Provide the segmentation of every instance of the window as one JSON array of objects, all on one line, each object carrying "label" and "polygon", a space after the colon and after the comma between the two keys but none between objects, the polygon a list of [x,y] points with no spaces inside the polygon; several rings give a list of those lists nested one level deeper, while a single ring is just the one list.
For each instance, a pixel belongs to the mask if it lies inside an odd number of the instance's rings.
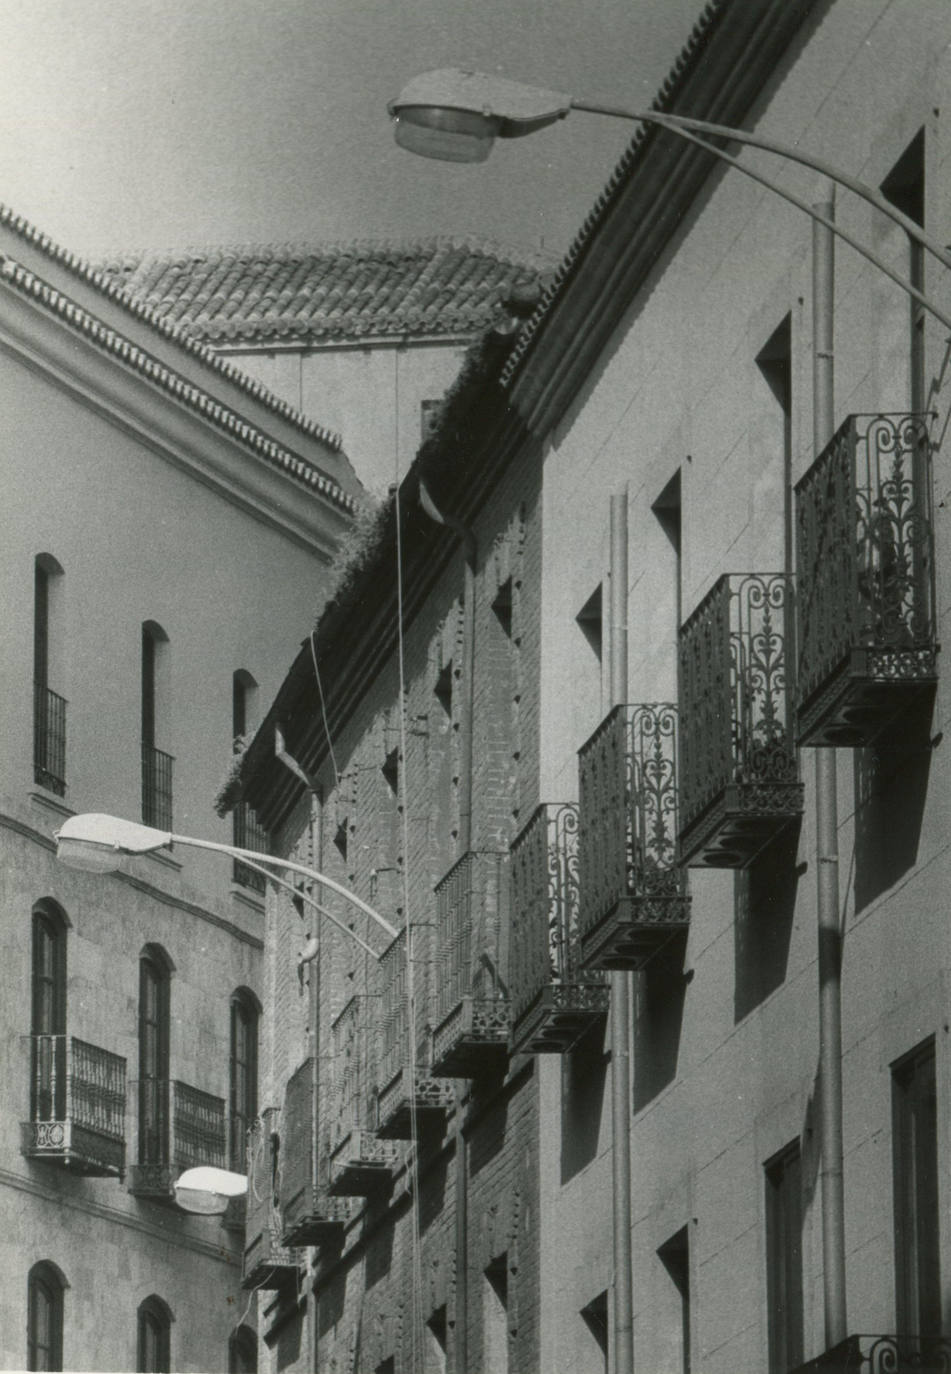
[{"label": "window", "polygon": [[142,818],[145,824],[167,830],[172,828],[172,756],[158,746],[158,740],[165,741],[168,728],[169,706],[169,650],[168,637],[159,625],[150,621],[142,624],[141,643],[141,737],[142,759]]},{"label": "window", "polygon": [[231,1002],[229,1096],[230,1100],[230,1113],[229,1168],[240,1173],[247,1173],[247,1132],[257,1115],[258,1037],[258,1023],[260,1010],[257,1000],[249,990],[241,989],[233,995]]},{"label": "window", "polygon": [[911,1335],[935,1335],[941,1332],[941,1281],[939,1247],[937,1099],[934,1043],[931,1039],[893,1067],[893,1152],[897,1331]]},{"label": "window", "polygon": [[61,626],[62,568],[50,554],[40,554],[35,559],[34,580],[34,781],[61,796],[65,795],[66,700],[51,688],[50,682],[59,680],[62,631]]},{"label": "window", "polygon": [[[233,745],[237,753],[244,747],[253,730],[256,713],[257,685],[253,677],[244,669],[234,673],[232,683],[232,729]],[[252,809],[246,802],[240,801],[233,810],[233,844],[240,848],[267,852],[268,847],[267,835]],[[233,863],[233,878],[236,883],[258,893],[265,892],[266,876],[236,858]]]},{"label": "window", "polygon": [[803,1362],[802,1203],[801,1159],[799,1145],[796,1141],[765,1165],[766,1203],[766,1244],[769,1365],[770,1374],[785,1374]]},{"label": "window", "polygon": [[[883,183],[881,189],[884,197],[922,228],[925,218],[925,141],[923,128],[912,141]],[[925,384],[924,328],[926,312],[921,304],[909,297],[909,404],[912,411],[923,411],[926,405]],[[923,291],[925,254],[922,245],[907,238],[901,229],[897,229],[907,246],[908,256],[904,271],[912,285]]]},{"label": "window", "polygon": [[679,1352],[680,1356],[678,1367],[682,1374],[689,1374],[691,1367],[690,1322],[691,1316],[690,1301],[689,1254],[688,1229],[684,1227],[658,1250],[658,1254],[671,1280],[680,1312]]},{"label": "window", "polygon": [[63,1367],[63,1301],[65,1281],[59,1270],[51,1262],[43,1261],[33,1266],[28,1277],[27,1361],[26,1368],[31,1371],[61,1371]]},{"label": "window", "polygon": [[246,1326],[239,1326],[232,1334],[229,1340],[228,1374],[257,1374],[257,1339],[254,1331]]},{"label": "window", "polygon": [[777,444],[782,460],[783,482],[783,521],[784,567],[787,572],[792,572],[793,522],[792,477],[793,473],[792,430],[792,345],[791,316],[787,314],[757,355],[756,362],[775,400],[777,429],[781,428],[781,433],[776,434]]},{"label": "window", "polygon": [[152,1295],[141,1303],[138,1309],[137,1336],[137,1370],[142,1374],[168,1374],[171,1368],[171,1326],[173,1317],[166,1303],[156,1295]]},{"label": "window", "polygon": [[492,1261],[484,1271],[483,1294],[483,1374],[508,1374],[508,1323],[507,1256],[503,1254]]},{"label": "window", "polygon": [[138,1161],[140,1165],[166,1166],[169,1158],[169,1024],[170,962],[160,947],[149,945],[140,958],[139,1023],[139,1110]]},{"label": "window", "polygon": [[31,1120],[36,1121],[64,1120],[65,1115],[66,1059],[65,1031],[66,1027],[66,921],[54,903],[43,902],[34,907],[32,918],[32,975],[31,1018],[32,1067],[31,1082]]}]

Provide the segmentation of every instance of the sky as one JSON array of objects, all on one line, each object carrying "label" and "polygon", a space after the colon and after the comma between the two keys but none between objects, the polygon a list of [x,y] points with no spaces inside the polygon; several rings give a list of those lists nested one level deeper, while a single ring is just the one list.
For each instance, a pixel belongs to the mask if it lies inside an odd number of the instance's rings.
[{"label": "sky", "polygon": [[0,0],[0,199],[67,248],[93,259],[128,250],[170,250],[189,246],[391,240],[467,234],[560,255],[567,249],[633,133],[634,126],[581,113],[529,139],[498,143],[487,163],[471,167],[425,161],[395,147],[385,105],[414,74],[437,67],[463,66],[636,108],[650,103],[702,10],[702,0]]}]

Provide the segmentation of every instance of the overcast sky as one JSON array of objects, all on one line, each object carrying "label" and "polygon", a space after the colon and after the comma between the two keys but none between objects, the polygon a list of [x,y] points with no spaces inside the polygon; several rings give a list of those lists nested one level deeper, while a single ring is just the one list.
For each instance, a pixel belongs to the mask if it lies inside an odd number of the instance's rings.
[{"label": "overcast sky", "polygon": [[93,258],[111,250],[222,244],[321,241],[469,233],[564,252],[631,135],[631,126],[581,114],[528,140],[497,145],[488,163],[474,168],[427,162],[395,148],[384,105],[413,74],[437,66],[464,65],[618,103],[644,105],[654,96],[702,8],[701,0],[0,0],[0,198],[67,247]]}]

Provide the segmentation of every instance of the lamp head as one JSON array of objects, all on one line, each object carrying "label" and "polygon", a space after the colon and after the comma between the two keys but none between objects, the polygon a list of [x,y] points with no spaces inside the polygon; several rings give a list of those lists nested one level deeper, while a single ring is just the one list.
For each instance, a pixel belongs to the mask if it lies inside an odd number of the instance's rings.
[{"label": "lamp head", "polygon": [[118,870],[126,854],[142,853],[166,846],[171,840],[171,834],[101,813],[87,813],[69,817],[57,833],[57,859],[67,866],[89,872],[104,873]]},{"label": "lamp head", "polygon": [[248,1176],[211,1166],[200,1166],[187,1170],[181,1174],[173,1187],[176,1202],[184,1210],[193,1214],[210,1215],[221,1215],[226,1212],[230,1199],[247,1194]]},{"label": "lamp head", "polygon": [[566,116],[571,107],[570,97],[486,74],[455,69],[443,69],[422,74],[411,81],[388,107],[395,124],[395,138],[399,145],[420,155],[449,161],[478,162],[487,159],[495,137],[519,137],[533,132]]}]

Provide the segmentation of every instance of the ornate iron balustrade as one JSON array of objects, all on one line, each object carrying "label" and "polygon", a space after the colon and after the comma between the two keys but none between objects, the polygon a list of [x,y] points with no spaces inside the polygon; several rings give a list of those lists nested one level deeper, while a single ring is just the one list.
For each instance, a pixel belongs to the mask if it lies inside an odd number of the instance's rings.
[{"label": "ornate iron balustrade", "polygon": [[512,918],[511,979],[513,1024],[510,1047],[512,1052],[564,1052],[608,1010],[609,990],[602,973],[582,969],[580,949],[578,859],[578,808],[577,804],[541,804],[511,846],[511,906]]},{"label": "ornate iron balustrade", "polygon": [[721,577],[684,625],[680,635],[681,727],[680,739],[681,855],[683,863],[711,867],[746,867],[779,831],[801,814],[804,799],[792,726],[792,695],[787,672],[787,645],[791,642],[792,584],[785,574],[729,574]]},{"label": "ornate iron balustrade", "polygon": [[455,864],[435,888],[438,946],[435,1009],[437,1023],[432,1038],[432,1072],[438,1077],[474,1077],[501,1069],[505,1062],[510,1024],[510,1006],[506,979],[508,927],[506,905],[508,893],[505,854],[469,851]]},{"label": "ornate iron balustrade", "polygon": [[581,956],[585,968],[640,969],[673,938],[685,935],[689,925],[690,900],[686,890],[686,870],[680,865],[678,852],[677,709],[670,703],[616,706],[579,752],[579,855]]},{"label": "ornate iron balustrade", "polygon": [[34,688],[34,781],[61,796],[65,796],[66,706],[66,700],[41,683],[35,683]]},{"label": "ornate iron balustrade", "polygon": [[[407,989],[406,929],[400,931],[379,961],[381,982],[380,1053],[375,1117],[376,1133],[380,1139],[413,1139],[415,1124],[440,1118],[452,1102],[453,1088],[450,1080],[433,1077],[429,1071],[430,1049],[427,1039],[418,1045],[415,1067],[411,1069],[409,1063],[409,1013]],[[414,931],[414,958],[418,940],[423,932]]]},{"label": "ornate iron balustrade", "polygon": [[142,815],[144,824],[163,830],[172,830],[172,787],[173,757],[149,744],[142,742]]},{"label": "ornate iron balustrade", "polygon": [[280,1137],[280,1113],[274,1108],[265,1110],[248,1131],[248,1185],[245,1230],[246,1239],[242,1270],[242,1288],[249,1289],[292,1290],[296,1287],[299,1267],[306,1261],[305,1252],[282,1243],[277,1187],[277,1142]]},{"label": "ornate iron balustrade", "polygon": [[[237,804],[233,813],[233,844],[239,848],[267,852],[269,843],[267,833],[258,821],[254,812],[247,803],[242,801]],[[233,864],[233,878],[235,882],[255,892],[263,894],[266,886],[265,876],[240,859],[234,859]]]},{"label": "ornate iron balustrade", "polygon": [[369,1126],[371,1113],[369,1099],[371,1027],[368,1022],[377,999],[357,994],[349,1000],[332,1025],[334,1080],[328,1193],[335,1196],[364,1196],[384,1186],[390,1179],[392,1166],[397,1162],[397,1146],[391,1141],[379,1140]]},{"label": "ornate iron balustrade", "polygon": [[925,417],[913,415],[850,415],[796,487],[797,522],[799,670],[798,732],[801,745],[868,745],[889,720],[905,709],[912,698],[936,682],[936,659],[933,526],[931,506],[931,455]]},{"label": "ornate iron balustrade", "polygon": [[951,1338],[940,1336],[852,1335],[831,1349],[799,1366],[792,1374],[951,1374]]},{"label": "ornate iron balustrade", "polygon": [[138,1083],[139,1109],[139,1160],[130,1170],[130,1191],[136,1195],[164,1201],[172,1200],[174,1179],[181,1170],[202,1165],[226,1167],[226,1113],[224,1100],[176,1080],[140,1079]]},{"label": "ornate iron balustrade", "polygon": [[328,1170],[328,1143],[320,1131],[316,1106],[314,1057],[308,1057],[298,1068],[287,1083],[281,1120],[280,1172],[279,1196],[281,1219],[280,1238],[282,1246],[324,1245],[340,1237],[351,1214],[351,1205],[348,1199],[330,1197],[327,1190]]},{"label": "ornate iron balustrade", "polygon": [[31,1119],[21,1125],[21,1151],[25,1157],[59,1163],[83,1175],[123,1177],[125,1165],[126,1059],[73,1037],[62,1035],[35,1035],[29,1037],[31,1056]]}]

